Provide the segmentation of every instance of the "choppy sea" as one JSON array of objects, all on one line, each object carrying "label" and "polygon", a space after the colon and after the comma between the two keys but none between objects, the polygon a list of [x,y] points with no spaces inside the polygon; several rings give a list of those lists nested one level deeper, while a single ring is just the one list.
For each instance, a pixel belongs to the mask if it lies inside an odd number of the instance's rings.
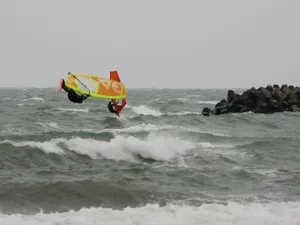
[{"label": "choppy sea", "polygon": [[223,115],[207,117],[201,115],[202,107],[211,107],[227,95],[227,90],[151,89],[127,89],[128,103],[119,118],[108,112],[106,100],[88,99],[82,104],[75,104],[69,101],[64,92],[58,93],[56,89],[9,89],[0,89],[0,225],[35,225],[39,224],[56,225],[81,225],[101,224],[148,225],[152,224],[171,225],[179,224],[186,225],[194,224],[205,225],[300,225],[300,114],[289,112],[268,115],[248,113]]}]

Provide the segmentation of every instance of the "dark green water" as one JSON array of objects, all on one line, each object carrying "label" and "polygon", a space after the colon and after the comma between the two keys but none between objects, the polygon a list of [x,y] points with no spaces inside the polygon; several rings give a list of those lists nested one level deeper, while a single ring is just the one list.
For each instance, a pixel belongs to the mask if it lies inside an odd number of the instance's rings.
[{"label": "dark green water", "polygon": [[0,89],[0,224],[159,224],[300,224],[300,113],[284,113],[269,115],[257,115],[250,113],[205,117],[201,116],[201,108],[214,104],[226,96],[227,90],[208,90],[134,89],[128,90],[128,104],[119,119],[108,112],[105,100],[88,99],[82,104],[75,104],[68,101],[65,93],[57,93],[55,89]]}]

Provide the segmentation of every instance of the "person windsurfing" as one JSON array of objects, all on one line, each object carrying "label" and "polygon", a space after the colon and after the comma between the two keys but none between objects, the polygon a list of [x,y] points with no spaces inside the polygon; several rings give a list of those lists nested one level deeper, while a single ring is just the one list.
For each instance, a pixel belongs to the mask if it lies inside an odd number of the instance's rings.
[{"label": "person windsurfing", "polygon": [[69,94],[67,95],[69,100],[74,103],[82,103],[83,101],[89,97],[89,95],[83,94],[82,95],[77,93],[73,90],[69,88],[65,85],[65,81],[63,79],[62,82],[62,86],[61,84],[62,89],[63,89]]},{"label": "person windsurfing", "polygon": [[113,100],[109,101],[108,106],[108,108],[111,113],[115,113],[117,116],[121,116],[119,114],[122,109],[123,109],[122,105],[119,105],[123,103],[120,103],[118,100],[118,103],[115,99],[111,99]]}]

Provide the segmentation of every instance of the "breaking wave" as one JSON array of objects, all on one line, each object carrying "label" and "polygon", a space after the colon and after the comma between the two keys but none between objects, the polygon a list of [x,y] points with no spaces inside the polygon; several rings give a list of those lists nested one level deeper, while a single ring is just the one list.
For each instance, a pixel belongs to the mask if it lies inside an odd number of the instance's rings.
[{"label": "breaking wave", "polygon": [[175,225],[190,225],[194,224],[219,225],[247,225],[251,224],[262,225],[300,225],[300,203],[289,203],[267,203],[263,204],[257,203],[253,204],[243,205],[236,203],[229,203],[225,205],[213,203],[214,204],[204,204],[198,207],[184,205],[180,205],[169,204],[162,207],[156,204],[149,204],[142,207],[135,208],[127,207],[122,210],[116,210],[109,208],[83,208],[78,211],[73,210],[62,213],[50,213],[46,214],[42,212],[32,215],[11,214],[13,215],[0,214],[1,224],[10,225],[20,224],[25,225],[66,225],[64,224],[73,225],[83,224],[86,225],[110,225],[108,224],[117,225],[122,224],[126,225],[139,224],[150,225],[154,224]]},{"label": "breaking wave", "polygon": [[93,159],[101,158],[101,157],[112,160],[117,161],[123,160],[128,161],[136,161],[136,157],[137,155],[143,158],[156,160],[169,161],[183,154],[187,151],[196,147],[195,143],[170,136],[160,136],[152,134],[143,139],[139,139],[132,136],[124,137],[126,136],[117,136],[109,141],[102,141],[89,138],[74,137],[69,139],[63,138],[59,138],[41,142],[27,141],[18,142],[7,140],[0,142],[0,144],[9,144],[17,148],[27,146],[47,153],[64,154],[69,150],[78,154],[89,156]]}]

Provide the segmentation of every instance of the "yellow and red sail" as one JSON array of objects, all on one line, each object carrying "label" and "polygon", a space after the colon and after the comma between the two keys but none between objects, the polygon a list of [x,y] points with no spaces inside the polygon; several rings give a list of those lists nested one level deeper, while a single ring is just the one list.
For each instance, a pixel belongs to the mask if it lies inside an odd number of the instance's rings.
[{"label": "yellow and red sail", "polygon": [[[121,106],[114,106],[115,110],[119,113],[127,105],[126,99],[127,95],[125,85],[121,82],[117,71],[110,71],[110,79],[97,76],[88,75],[82,74],[73,74],[69,73],[67,78],[64,84],[69,88],[81,94],[87,94],[92,97],[96,98],[109,99],[113,99],[115,102],[115,99],[122,99],[122,103]],[[61,79],[60,85],[58,90],[61,91],[61,86],[63,78]]]},{"label": "yellow and red sail", "polygon": [[124,84],[120,82],[120,79],[118,75],[117,71],[110,71],[110,79],[105,78],[97,76],[88,75],[80,74],[69,74],[65,82],[66,86],[81,94],[88,94],[92,97],[96,98],[113,99],[122,99],[126,98],[126,89]]}]

